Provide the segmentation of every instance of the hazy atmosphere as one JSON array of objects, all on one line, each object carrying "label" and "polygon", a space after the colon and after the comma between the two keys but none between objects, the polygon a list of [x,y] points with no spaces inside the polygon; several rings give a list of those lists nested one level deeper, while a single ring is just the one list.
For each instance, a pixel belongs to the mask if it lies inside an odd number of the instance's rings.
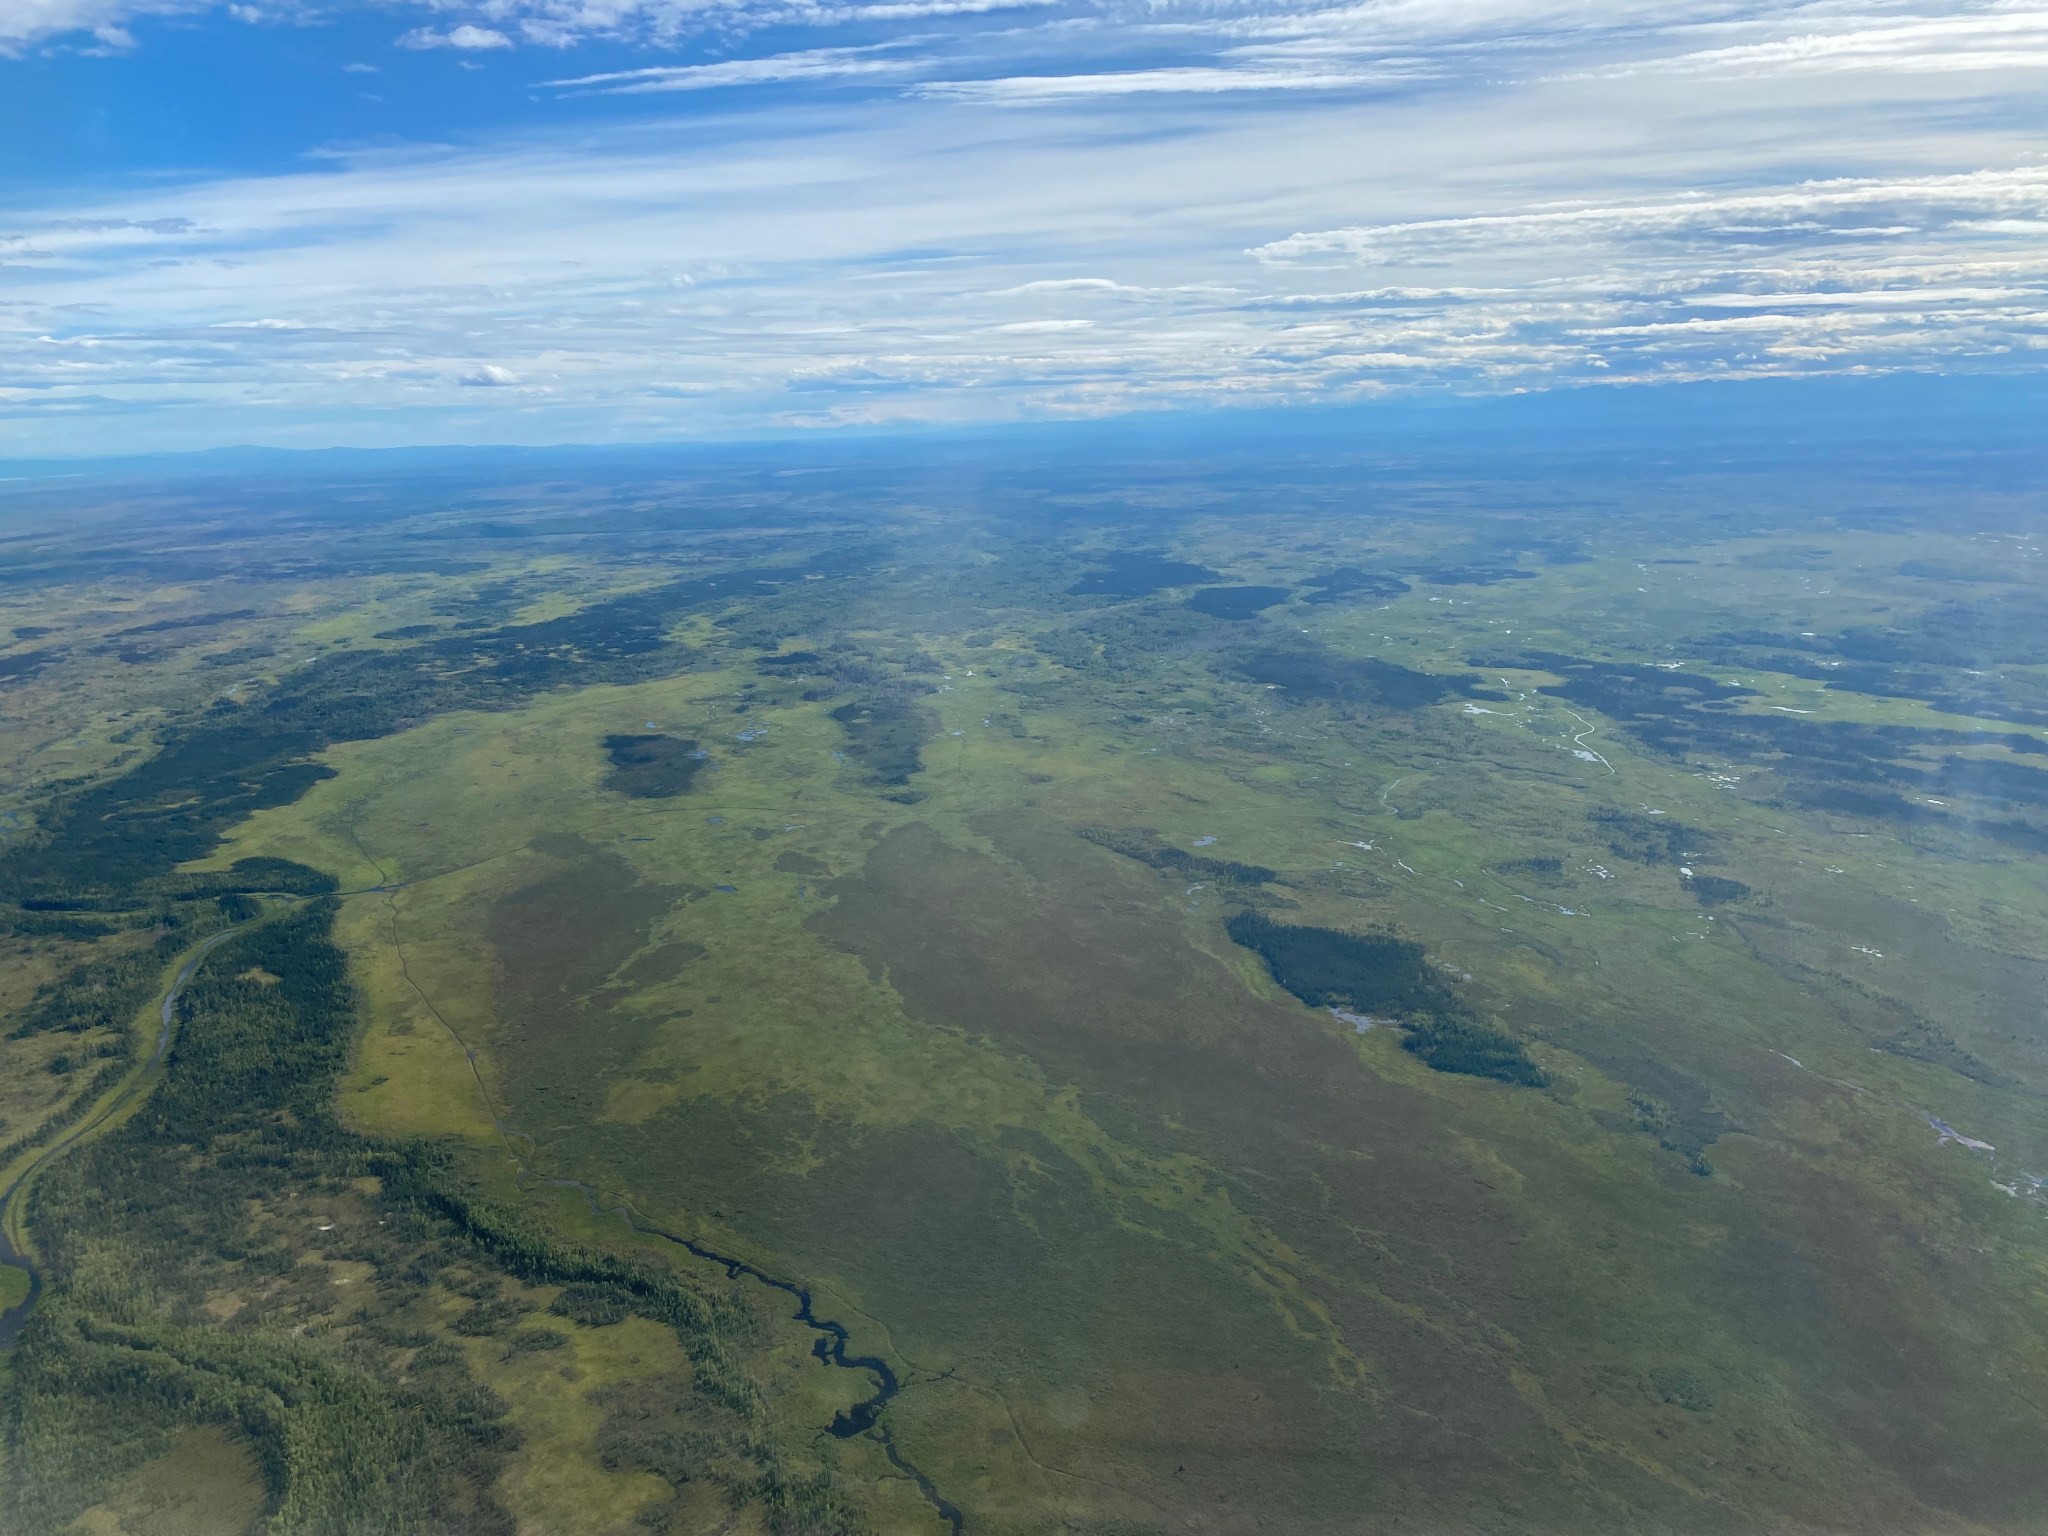
[{"label": "hazy atmosphere", "polygon": [[1121,0],[0,2],[0,1536],[2042,1536],[2048,1500],[2048,7],[1999,3]]}]

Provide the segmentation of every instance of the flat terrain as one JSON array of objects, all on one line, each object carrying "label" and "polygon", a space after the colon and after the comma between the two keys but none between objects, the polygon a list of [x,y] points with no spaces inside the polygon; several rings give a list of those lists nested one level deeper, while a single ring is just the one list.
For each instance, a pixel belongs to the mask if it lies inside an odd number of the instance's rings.
[{"label": "flat terrain", "polygon": [[[741,454],[623,467],[605,485],[496,467],[417,488],[387,477],[17,489],[0,624],[0,946],[0,1162],[56,1145],[9,1212],[42,1287],[9,1366],[8,1530],[632,1532],[2031,1532],[2048,1506],[2048,541],[2037,495],[1759,467],[1749,471],[1152,463],[790,466]],[[90,1107],[148,1062],[168,964],[209,941],[148,1102],[100,1127]]]}]

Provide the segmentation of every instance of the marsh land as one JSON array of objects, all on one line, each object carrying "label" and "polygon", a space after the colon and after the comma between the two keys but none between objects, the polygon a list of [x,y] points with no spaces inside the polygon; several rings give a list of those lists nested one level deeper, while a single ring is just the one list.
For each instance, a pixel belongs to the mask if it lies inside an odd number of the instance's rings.
[{"label": "marsh land", "polygon": [[2048,511],[2032,478],[1728,463],[1043,451],[1024,439],[988,450],[746,449],[124,470],[0,485],[0,1278],[6,1433],[0,1528],[27,1536],[751,1533],[2028,1533],[2048,1503]]}]

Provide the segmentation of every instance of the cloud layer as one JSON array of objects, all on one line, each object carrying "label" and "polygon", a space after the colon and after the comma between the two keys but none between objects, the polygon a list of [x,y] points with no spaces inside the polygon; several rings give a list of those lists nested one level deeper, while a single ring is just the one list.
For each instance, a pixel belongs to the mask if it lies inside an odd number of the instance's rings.
[{"label": "cloud layer", "polygon": [[[464,145],[327,152],[294,174],[184,178],[19,209],[0,220],[0,402],[15,443],[234,435],[634,437],[771,425],[1103,412],[1191,403],[1308,401],[1418,387],[1487,390],[1899,369],[2036,369],[2048,362],[2048,154],[2041,153],[2048,10],[2010,2],[1947,7],[1823,0],[1768,9],[1692,0],[1647,9],[1592,0],[1400,0],[1333,6],[1160,3],[1132,9],[977,0],[794,6],[781,0],[496,0],[441,6],[390,36],[420,62],[502,69],[545,46],[520,125]],[[83,14],[53,0],[0,0],[0,37]],[[595,70],[552,50],[601,35],[633,42]],[[715,31],[721,41],[676,51],[642,45]],[[613,116],[567,118],[582,103],[612,104]]]}]

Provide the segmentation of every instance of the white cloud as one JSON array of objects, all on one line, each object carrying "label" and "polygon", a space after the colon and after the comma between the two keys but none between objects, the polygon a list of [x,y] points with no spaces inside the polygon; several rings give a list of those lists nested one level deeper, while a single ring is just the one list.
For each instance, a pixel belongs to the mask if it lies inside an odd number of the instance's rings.
[{"label": "white cloud", "polygon": [[567,47],[592,37],[668,46],[696,36],[735,34],[775,27],[835,27],[975,18],[1004,12],[1066,6],[1070,0],[669,0],[667,0],[476,0],[477,13],[497,23],[516,23],[525,38],[544,45]]},{"label": "white cloud", "polygon": [[[295,174],[159,183],[118,196],[83,189],[0,230],[0,364],[16,413],[150,412],[160,422],[353,420],[370,435],[463,433],[559,440],[765,424],[1085,413],[1186,402],[1307,400],[1401,388],[1524,389],[1585,382],[2039,364],[2048,359],[2048,159],[2015,127],[2037,109],[2025,72],[1924,63],[2025,52],[2040,2],[1938,7],[1933,0],[1820,0],[1765,9],[1710,0],[1376,0],[1318,7],[1208,0],[1052,11],[957,0],[799,6],[779,0],[443,0],[421,36],[567,44],[594,37],[670,43],[708,27],[727,45],[763,21],[871,29],[750,59],[645,54],[598,73],[558,67],[555,91],[646,95],[643,111],[590,115],[550,94],[521,128],[462,151],[419,147],[322,155]],[[118,26],[127,9],[80,0],[0,0],[0,34],[27,12]],[[780,90],[767,111],[743,96],[689,99],[713,87],[845,80],[890,90]],[[1898,67],[1820,67],[1821,59],[1893,59]]]},{"label": "white cloud", "polygon": [[[1860,70],[1919,73],[2040,69],[2048,57],[2041,0],[1663,0],[1654,6],[1602,0],[1161,0],[1134,6],[1127,0],[379,0],[380,6],[414,6],[435,20],[403,34],[403,46],[482,50],[509,47],[513,39],[562,48],[597,39],[668,49],[701,38],[725,39],[768,28],[919,29],[894,41],[978,67],[938,71],[926,88],[948,97],[1017,104],[1093,96],[1308,92],[1420,83],[1500,81],[1536,72],[1765,74]],[[210,9],[220,0],[0,0],[0,49],[151,16]],[[279,0],[275,14],[315,16],[314,0]],[[848,68],[804,76],[735,76],[734,81],[883,72]],[[672,89],[694,89],[683,70],[725,65],[677,65]],[[236,3],[232,14],[260,14]]]},{"label": "white cloud", "polygon": [[1212,94],[1224,92],[1324,91],[1359,88],[1386,81],[1387,76],[1348,70],[1314,70],[1243,67],[1181,66],[1139,70],[928,82],[915,88],[919,95],[998,104],[1026,104],[1146,94]]},{"label": "white cloud", "polygon": [[400,36],[395,45],[401,48],[416,50],[446,48],[464,51],[504,50],[514,46],[511,39],[500,31],[463,23],[443,33],[424,28],[416,29]]},{"label": "white cloud", "polygon": [[1757,76],[1872,71],[1903,73],[1946,73],[1987,70],[2048,70],[2048,8],[2028,3],[2000,3],[1986,9],[1947,14],[1882,17],[1856,15],[1833,18],[1833,26],[1766,40],[1700,50],[1610,67],[1608,73],[1685,73]]},{"label": "white cloud", "polygon": [[[0,369],[35,400],[155,402],[164,411],[350,409],[425,432],[458,380],[484,412],[493,387],[519,406],[473,431],[558,438],[669,431],[684,423],[936,419],[1041,411],[1090,413],[1175,402],[1317,399],[1422,383],[1496,390],[1605,379],[1728,377],[1930,366],[1993,366],[2048,346],[2048,166],[1772,184],[1722,155],[1715,172],[1745,190],[1618,197],[1613,188],[1673,178],[1684,139],[1587,158],[1519,101],[1500,105],[1330,104],[1309,114],[1183,115],[1175,131],[1131,135],[1117,114],[1050,104],[1056,123],[937,102],[779,110],[771,129],[699,148],[632,130],[480,154],[358,155],[321,172],[167,191],[18,228],[0,254],[25,279],[0,324]],[[1495,148],[1518,125],[1531,161],[1562,177],[1598,174],[1611,195],[1500,205]],[[1300,216],[1335,205],[1407,207],[1432,215],[1318,229]],[[1369,287],[1354,281],[1360,259],[1385,275]]]},{"label": "white cloud", "polygon": [[207,8],[203,0],[107,0],[0,0],[0,57],[19,52],[25,45],[74,32],[97,36],[104,50],[108,34],[124,39],[121,48],[131,41],[124,24],[137,16],[164,14]]},{"label": "white cloud", "polygon": [[1147,290],[1100,277],[1079,277],[1073,278],[1039,279],[996,291],[993,297],[1009,297],[1027,294],[1064,292],[1138,294]]},{"label": "white cloud", "polygon": [[1262,245],[1252,253],[1263,261],[1279,263],[1334,257],[1372,264],[1475,246],[1523,249],[1531,242],[1707,241],[1736,246],[1789,242],[1904,238],[1951,227],[2014,219],[2048,237],[2048,164],[1906,179],[1847,178],[1737,194],[1673,196],[1627,203],[1603,203],[1302,233]]},{"label": "white cloud", "polygon": [[830,48],[689,66],[655,67],[547,81],[554,87],[620,95],[703,90],[726,87],[802,80],[899,74],[917,62],[884,55],[890,44],[865,47]]},{"label": "white cloud", "polygon": [[823,6],[809,13],[808,19],[824,24],[936,19],[986,15],[1001,12],[1057,6],[1061,0],[884,0],[880,3]]}]

